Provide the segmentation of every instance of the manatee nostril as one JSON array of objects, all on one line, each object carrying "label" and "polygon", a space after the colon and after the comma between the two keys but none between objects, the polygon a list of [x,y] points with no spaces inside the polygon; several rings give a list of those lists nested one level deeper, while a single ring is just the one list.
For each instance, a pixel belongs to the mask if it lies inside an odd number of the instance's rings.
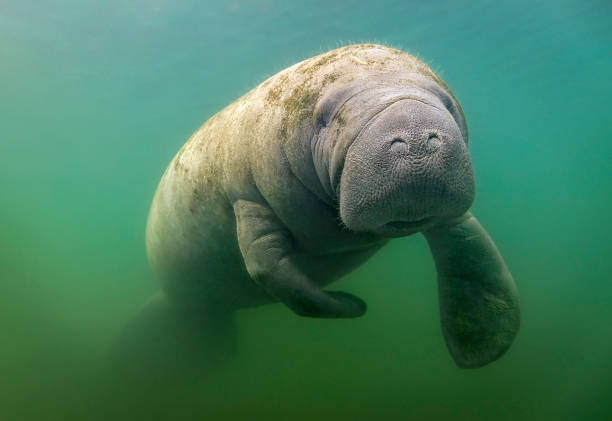
[{"label": "manatee nostril", "polygon": [[439,137],[435,134],[430,134],[427,141],[427,146],[429,150],[434,151],[440,148],[441,144],[441,141]]},{"label": "manatee nostril", "polygon": [[391,142],[390,146],[391,150],[398,152],[404,152],[408,151],[409,147],[406,141],[401,138],[397,137],[399,138],[394,138]]}]

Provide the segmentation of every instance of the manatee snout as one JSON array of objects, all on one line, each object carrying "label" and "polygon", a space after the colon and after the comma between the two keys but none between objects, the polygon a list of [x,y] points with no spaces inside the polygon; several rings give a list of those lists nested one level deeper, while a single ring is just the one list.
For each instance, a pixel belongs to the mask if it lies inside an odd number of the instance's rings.
[{"label": "manatee snout", "polygon": [[401,98],[390,105],[369,120],[348,149],[340,183],[340,213],[343,223],[351,230],[372,232],[391,237],[402,236],[425,229],[440,220],[455,218],[465,213],[474,201],[474,179],[466,142],[458,125],[451,114],[437,101],[420,98]]}]

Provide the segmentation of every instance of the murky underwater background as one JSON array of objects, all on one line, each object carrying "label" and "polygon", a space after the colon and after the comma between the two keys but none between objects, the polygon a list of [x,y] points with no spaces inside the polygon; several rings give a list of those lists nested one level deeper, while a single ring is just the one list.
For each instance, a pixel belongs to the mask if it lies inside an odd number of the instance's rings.
[{"label": "murky underwater background", "polygon": [[[407,1],[184,1],[154,0],[85,2],[73,0],[1,0],[0,11],[0,420],[278,419],[289,420],[612,420],[612,114],[612,4],[608,1],[417,2]],[[360,295],[370,306],[365,318],[353,320],[302,320],[279,304],[239,313],[239,355],[196,389],[153,392],[113,382],[103,360],[109,343],[126,320],[158,288],[144,256],[144,227],[150,201],[161,174],[180,146],[206,119],[269,76],[298,61],[349,42],[384,42],[420,56],[445,79],[464,107],[470,130],[470,149],[477,182],[477,198],[473,211],[495,240],[519,285],[523,325],[514,346],[499,361],[475,371],[456,368],[441,338],[434,265],[421,235],[393,241],[369,262],[333,287]]]}]

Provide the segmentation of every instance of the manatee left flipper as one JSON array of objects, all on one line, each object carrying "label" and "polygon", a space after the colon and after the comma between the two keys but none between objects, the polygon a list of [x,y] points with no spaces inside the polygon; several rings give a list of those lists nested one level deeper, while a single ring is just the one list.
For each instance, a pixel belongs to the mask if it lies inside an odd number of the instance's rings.
[{"label": "manatee left flipper", "polygon": [[424,232],[434,258],[438,275],[440,310],[443,335],[450,351],[457,364],[464,368],[473,368],[482,366],[499,358],[510,346],[519,328],[520,318],[518,295],[515,283],[502,257],[488,234],[475,218],[469,212],[451,224],[440,224]]},{"label": "manatee left flipper", "polygon": [[291,235],[274,213],[267,205],[246,200],[238,200],[234,205],[239,246],[248,272],[254,281],[262,287],[268,294],[282,302],[298,315],[308,317],[331,318],[351,318],[363,316],[367,306],[361,299],[346,292],[334,291],[324,291],[297,266],[294,260],[294,250]]}]

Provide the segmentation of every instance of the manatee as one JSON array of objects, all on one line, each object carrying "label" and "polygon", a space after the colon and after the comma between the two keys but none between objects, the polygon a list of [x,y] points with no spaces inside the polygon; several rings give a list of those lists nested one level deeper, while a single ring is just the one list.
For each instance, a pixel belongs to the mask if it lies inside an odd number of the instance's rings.
[{"label": "manatee", "polygon": [[182,365],[194,372],[205,371],[206,362],[228,354],[234,342],[234,313],[240,309],[280,302],[299,316],[323,318],[357,318],[367,311],[363,300],[351,294],[323,288],[362,264],[391,239],[422,232],[428,243],[437,269],[441,327],[451,355],[459,367],[479,367],[497,359],[510,347],[519,327],[519,306],[516,285],[493,241],[469,210],[475,197],[474,178],[468,150],[468,130],[462,108],[445,83],[424,63],[408,53],[381,45],[359,44],[342,47],[295,64],[268,79],[205,122],[185,143],[163,174],[151,205],[146,231],[146,246],[151,268],[161,284],[161,291],[146,305],[122,334],[120,342],[126,367],[145,365],[147,370],[164,367],[169,373]]}]

